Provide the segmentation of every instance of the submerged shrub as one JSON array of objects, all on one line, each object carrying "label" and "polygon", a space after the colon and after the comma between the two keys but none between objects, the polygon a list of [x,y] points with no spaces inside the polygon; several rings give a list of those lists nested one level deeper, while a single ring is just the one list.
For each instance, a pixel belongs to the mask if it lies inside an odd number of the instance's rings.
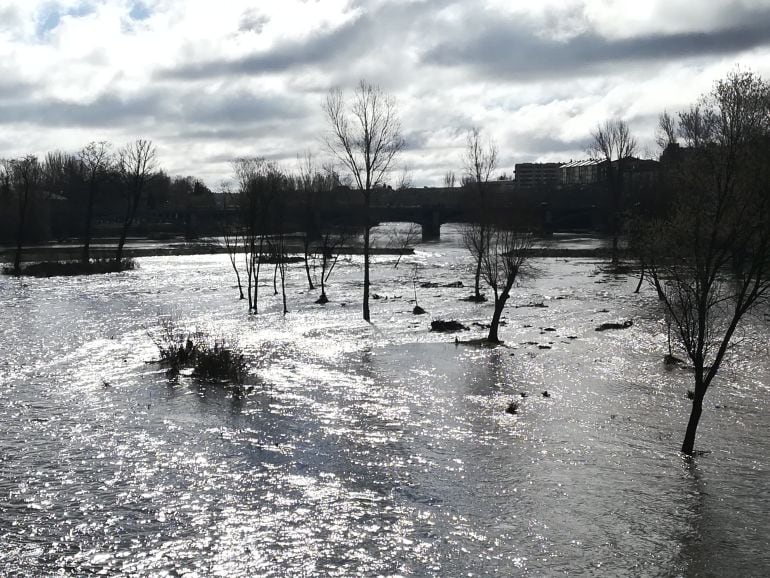
[{"label": "submerged shrub", "polygon": [[178,327],[172,316],[159,317],[158,329],[153,333],[147,332],[159,351],[161,364],[167,366],[170,374],[175,375],[184,369],[191,369],[194,376],[203,379],[229,381],[235,383],[241,383],[247,374],[247,364],[245,356],[235,345],[223,339],[212,339],[201,331],[187,331]]},{"label": "submerged shrub", "polygon": [[170,372],[177,373],[182,369],[190,367],[198,352],[202,348],[205,335],[200,331],[189,332],[177,327],[174,317],[168,316],[163,316],[158,318],[158,326],[155,332],[148,332],[149,336],[157,347],[160,355],[160,363],[169,367]]},{"label": "submerged shrub", "polygon": [[199,378],[216,380],[220,379],[232,381],[238,383],[242,381],[246,374],[247,363],[243,354],[224,340],[215,340],[212,346],[205,344],[195,351],[193,362],[194,374]]}]

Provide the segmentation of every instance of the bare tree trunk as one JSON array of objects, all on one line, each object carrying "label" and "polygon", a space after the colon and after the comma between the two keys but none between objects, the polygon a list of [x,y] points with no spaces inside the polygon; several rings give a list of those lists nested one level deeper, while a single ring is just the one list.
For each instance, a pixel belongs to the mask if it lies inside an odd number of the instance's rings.
[{"label": "bare tree trunk", "polygon": [[364,282],[363,305],[363,319],[368,322],[370,321],[369,294],[370,286],[370,246],[370,229],[368,225],[368,215],[364,233]]},{"label": "bare tree trunk", "polygon": [[650,274],[651,274],[653,281],[659,300],[664,300],[664,295],[662,287],[658,276],[656,270],[651,270]]},{"label": "bare tree trunk", "polygon": [[481,271],[482,261],[482,256],[483,254],[480,250],[477,261],[474,284],[475,298],[476,302],[481,301],[480,284]]},{"label": "bare tree trunk", "polygon": [[642,262],[641,267],[640,276],[638,284],[634,292],[638,294],[642,285],[644,279],[645,271],[645,266]]},{"label": "bare tree trunk", "polygon": [[87,265],[90,261],[90,250],[91,232],[93,212],[93,204],[96,184],[92,181],[89,185],[89,192],[87,204],[86,219],[84,235],[84,242],[82,258],[82,262]]},{"label": "bare tree trunk", "polygon": [[263,251],[264,239],[264,235],[260,235],[260,241],[258,251],[256,257],[256,269],[254,277],[253,309],[254,314],[258,314],[258,287],[262,256]]},{"label": "bare tree trunk", "polygon": [[[245,300],[241,278],[237,264],[238,248],[238,235],[236,232],[235,238],[235,242],[234,246],[229,240],[229,236],[225,234],[224,238],[230,261],[236,277],[238,290],[239,290],[239,300]],[[246,249],[246,241],[244,237],[244,252]]]},{"label": "bare tree trunk", "polygon": [[309,233],[306,233],[303,240],[304,250],[304,265],[306,273],[308,284],[309,290],[315,290],[310,271],[309,260],[309,252],[310,242]]},{"label": "bare tree trunk", "polygon": [[368,322],[370,321],[369,294],[370,290],[370,209],[371,195],[370,191],[365,191],[365,208],[364,253],[364,289],[362,309],[363,311],[363,319]]},{"label": "bare tree trunk", "polygon": [[245,297],[243,290],[242,284],[239,272],[237,266],[236,267],[234,263],[233,265],[234,271],[236,276],[238,289],[239,291],[239,299],[244,301]]},{"label": "bare tree trunk", "polygon": [[318,300],[318,303],[324,304],[328,302],[328,297],[326,296],[325,289],[325,282],[323,272],[322,270],[321,281],[321,294]]},{"label": "bare tree trunk", "polygon": [[278,259],[276,259],[275,267],[274,268],[273,283],[274,295],[278,295],[277,284],[277,279],[279,266]]},{"label": "bare tree trunk", "polygon": [[499,343],[498,330],[501,317],[503,311],[509,295],[508,291],[503,291],[503,293],[498,296],[495,290],[495,300],[493,317],[490,326],[488,337],[488,341],[495,343]]},{"label": "bare tree trunk", "polygon": [[700,382],[695,388],[693,403],[690,417],[688,423],[684,440],[681,450],[682,453],[689,456],[693,455],[696,433],[702,411],[702,404],[705,393],[705,388]]},{"label": "bare tree trunk", "polygon": [[286,264],[282,262],[281,267],[280,273],[281,277],[281,288],[283,307],[283,313],[284,317],[288,312],[287,303],[286,297],[285,284]]},{"label": "bare tree trunk", "polygon": [[245,252],[247,279],[247,289],[249,312],[250,314],[254,307],[252,295],[252,283],[254,268],[254,243],[253,237],[249,239],[249,248]]},{"label": "bare tree trunk", "polygon": [[23,241],[25,233],[26,216],[27,212],[28,197],[28,193],[25,191],[23,201],[20,200],[19,217],[19,221],[17,233],[17,246],[14,259],[13,271],[16,276],[21,275],[21,259],[23,247]]},{"label": "bare tree trunk", "polygon": [[129,208],[122,228],[116,252],[115,263],[119,266],[122,260],[123,250],[126,241],[128,229],[133,219],[133,215],[130,215],[131,209]]}]

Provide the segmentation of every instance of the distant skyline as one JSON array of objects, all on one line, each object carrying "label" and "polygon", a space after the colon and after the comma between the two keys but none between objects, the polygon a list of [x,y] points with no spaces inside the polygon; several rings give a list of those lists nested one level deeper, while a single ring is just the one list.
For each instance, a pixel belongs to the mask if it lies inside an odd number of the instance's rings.
[{"label": "distant skyline", "polygon": [[398,162],[410,170],[414,185],[440,185],[445,171],[462,172],[461,156],[467,128],[477,125],[498,142],[500,172],[512,173],[515,162],[564,161],[585,157],[591,129],[609,117],[625,118],[639,142],[642,154],[655,155],[654,132],[659,112],[681,110],[737,66],[770,78],[770,0],[658,0],[645,2],[601,0],[480,1],[472,0],[251,0],[0,0],[0,159],[58,149],[75,151],[91,140],[107,140],[119,145],[137,138],[149,138],[157,145],[160,164],[168,173],[198,176],[214,189],[232,175],[230,160],[240,156],[264,156],[292,170],[297,156],[308,149],[323,158],[321,139],[327,128],[321,106],[329,87],[339,86],[349,95],[361,77],[380,86],[397,97],[407,149]]}]

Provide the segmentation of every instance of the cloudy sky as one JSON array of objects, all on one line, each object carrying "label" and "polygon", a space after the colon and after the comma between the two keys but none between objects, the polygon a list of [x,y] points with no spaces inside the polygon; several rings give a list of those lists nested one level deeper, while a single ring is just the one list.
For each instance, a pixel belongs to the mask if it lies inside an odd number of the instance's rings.
[{"label": "cloudy sky", "polygon": [[402,159],[417,185],[439,185],[446,170],[460,170],[465,130],[478,125],[498,142],[502,170],[511,171],[515,162],[566,160],[583,157],[592,127],[609,116],[627,119],[648,154],[655,154],[653,139],[657,115],[663,110],[678,111],[710,88],[714,81],[739,66],[770,78],[770,0],[205,0],[0,0],[0,158],[59,149],[75,151],[90,140],[107,140],[120,144],[139,137],[153,139],[168,173],[198,175],[214,188],[231,174],[230,160],[243,155],[265,156],[293,168],[297,154],[307,150],[322,154],[321,138],[327,128],[320,104],[331,86],[350,91],[361,77],[396,95],[408,148]]}]

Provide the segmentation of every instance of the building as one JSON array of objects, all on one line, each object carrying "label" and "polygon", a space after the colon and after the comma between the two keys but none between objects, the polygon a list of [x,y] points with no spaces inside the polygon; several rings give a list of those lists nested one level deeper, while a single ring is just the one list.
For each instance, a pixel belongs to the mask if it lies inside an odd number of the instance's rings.
[{"label": "building", "polygon": [[580,185],[595,184],[604,178],[605,172],[603,168],[605,161],[594,159],[587,159],[585,160],[571,161],[560,166],[560,181],[562,185]]},{"label": "building", "polygon": [[521,189],[548,188],[557,186],[561,183],[560,163],[520,163],[515,165],[515,187]]}]

